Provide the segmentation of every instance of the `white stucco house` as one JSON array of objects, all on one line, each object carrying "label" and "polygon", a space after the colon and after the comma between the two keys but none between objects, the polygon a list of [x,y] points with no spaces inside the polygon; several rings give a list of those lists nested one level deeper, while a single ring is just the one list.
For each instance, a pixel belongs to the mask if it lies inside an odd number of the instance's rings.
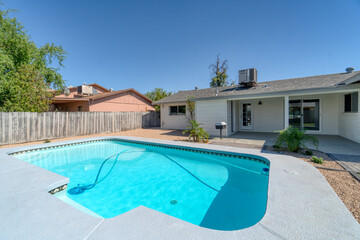
[{"label": "white stucco house", "polygon": [[185,129],[188,124],[187,120],[186,101],[189,96],[195,103],[195,120],[203,124],[202,127],[213,136],[219,136],[219,131],[215,129],[215,122],[227,122],[227,129],[223,134],[226,138],[239,131],[268,132],[274,132],[292,126],[307,130],[308,133],[338,135],[360,143],[360,118],[359,107],[360,71],[353,71],[353,68],[346,68],[347,72],[332,74],[263,82],[257,82],[256,69],[240,70],[240,76],[239,85],[222,87],[182,91],[153,103],[161,106],[161,128],[166,129]]}]

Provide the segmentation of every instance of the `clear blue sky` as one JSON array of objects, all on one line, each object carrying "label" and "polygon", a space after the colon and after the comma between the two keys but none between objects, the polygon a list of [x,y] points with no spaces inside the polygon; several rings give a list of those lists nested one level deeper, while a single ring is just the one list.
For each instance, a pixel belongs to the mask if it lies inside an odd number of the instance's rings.
[{"label": "clear blue sky", "polygon": [[39,0],[3,0],[5,8],[18,9],[17,17],[23,24],[35,43],[39,45],[50,42],[63,46],[68,53],[62,73],[69,86],[85,83],[96,83],[116,90],[128,88],[134,88],[143,93],[159,86],[169,91],[187,90],[196,87],[205,88],[209,86],[210,76],[209,65],[214,62],[218,53],[229,62],[229,71],[230,79],[237,80],[237,70],[252,67],[258,68],[258,81],[264,81],[331,73],[344,72],[346,67],[353,66],[356,70],[360,70],[360,0],[303,0],[299,1],[285,0],[255,0],[239,1],[183,0],[145,1],[131,0],[127,1],[63,0],[59,1]]}]

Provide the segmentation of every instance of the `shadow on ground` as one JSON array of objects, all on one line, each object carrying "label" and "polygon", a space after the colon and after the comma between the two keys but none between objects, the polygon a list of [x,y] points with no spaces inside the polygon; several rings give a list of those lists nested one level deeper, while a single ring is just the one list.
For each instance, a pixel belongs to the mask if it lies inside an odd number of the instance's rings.
[{"label": "shadow on ground", "polygon": [[160,134],[162,135],[177,136],[186,137],[186,135],[182,134],[182,130],[169,130],[171,131],[167,131],[163,133]]}]

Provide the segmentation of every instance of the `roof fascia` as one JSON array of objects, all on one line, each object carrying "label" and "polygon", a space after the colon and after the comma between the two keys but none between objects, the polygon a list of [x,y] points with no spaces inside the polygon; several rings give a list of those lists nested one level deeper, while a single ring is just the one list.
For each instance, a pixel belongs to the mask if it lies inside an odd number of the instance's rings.
[{"label": "roof fascia", "polygon": [[[154,106],[159,105],[163,105],[167,104],[165,105],[178,104],[182,103],[186,104],[186,101],[170,101],[172,102],[167,102],[157,103],[155,102],[151,104]],[[193,101],[192,99],[191,101]]]},{"label": "roof fascia", "polygon": [[343,81],[336,85],[348,85],[354,83],[358,81],[360,81],[360,73],[357,74]]},{"label": "roof fascia", "polygon": [[301,90],[284,91],[280,92],[265,93],[257,94],[237,95],[227,96],[223,96],[200,98],[195,98],[192,100],[196,101],[213,100],[218,100],[222,99],[227,100],[247,99],[266,98],[280,97],[287,96],[296,96],[314,94],[322,94],[333,93],[350,92],[356,90],[360,90],[360,82],[359,84],[349,85],[344,85],[331,87],[321,88],[317,88]]}]

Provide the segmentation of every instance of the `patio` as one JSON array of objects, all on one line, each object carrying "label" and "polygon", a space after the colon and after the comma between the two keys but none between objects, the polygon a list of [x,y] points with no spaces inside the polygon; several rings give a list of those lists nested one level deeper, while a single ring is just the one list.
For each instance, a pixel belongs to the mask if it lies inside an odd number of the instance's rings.
[{"label": "patio", "polygon": [[[355,239],[360,233],[360,226],[352,216],[321,174],[312,166],[300,160],[290,156],[267,153],[258,149],[242,148],[160,140],[131,137],[119,137],[125,139],[147,141],[152,143],[167,144],[259,155],[269,159],[271,163],[269,183],[267,211],[263,219],[254,226],[236,231],[219,231],[203,228],[147,208],[141,206],[126,213],[110,219],[98,218],[89,215],[67,204],[47,193],[49,190],[67,183],[69,179],[17,159],[6,154],[10,152],[35,148],[31,146],[0,149],[0,160],[1,170],[0,185],[3,194],[0,198],[0,231],[3,239],[66,239],[116,239],[120,237],[126,239]],[[75,143],[80,140],[75,140],[39,145],[35,147],[45,147],[68,143]],[[97,138],[87,138],[80,141],[99,139]]]},{"label": "patio", "polygon": [[[348,171],[356,174],[360,178],[359,174],[360,172],[360,144],[357,143],[337,135],[315,135],[319,141],[319,145],[318,150],[327,154],[333,159],[335,160],[343,167]],[[222,145],[236,147],[246,147],[253,148],[262,149],[266,146],[271,146],[275,144],[277,133],[270,133],[248,132],[237,132],[229,137],[221,139],[219,138],[214,138],[211,140],[211,144]],[[314,149],[316,148],[310,145],[309,148]]]}]

